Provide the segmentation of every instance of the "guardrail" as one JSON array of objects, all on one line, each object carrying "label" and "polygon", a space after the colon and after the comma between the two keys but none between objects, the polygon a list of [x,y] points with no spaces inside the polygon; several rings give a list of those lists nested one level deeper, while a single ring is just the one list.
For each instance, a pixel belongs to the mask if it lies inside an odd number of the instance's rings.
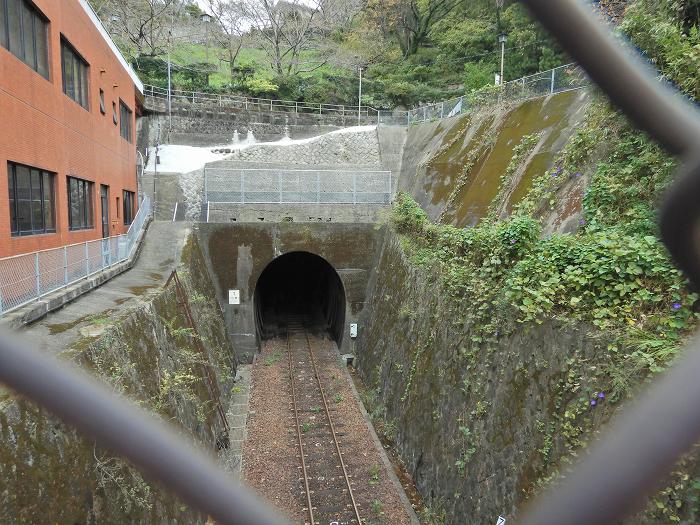
[{"label": "guardrail", "polygon": [[392,175],[390,171],[315,170],[245,169],[215,168],[206,168],[204,174],[204,190],[205,202],[233,204],[263,204],[286,203],[309,204],[390,204],[392,196]]},{"label": "guardrail", "polygon": [[503,102],[516,102],[582,88],[590,84],[588,79],[580,68],[574,62],[562,66],[507,82],[500,86],[488,87],[468,95],[423,106],[406,111],[378,111],[378,123],[385,125],[408,125],[452,117],[467,113],[473,109]]},{"label": "guardrail", "polygon": [[137,241],[147,219],[151,212],[151,200],[145,196],[136,215],[126,234],[40,251],[0,259],[0,316],[40,298],[50,293],[66,287],[121,262],[129,258],[137,247]]},{"label": "guardrail", "polygon": [[171,90],[168,97],[168,89],[150,85],[145,85],[144,94],[146,98],[146,105],[152,108],[158,106],[167,108],[168,103],[189,106],[216,108],[232,108],[250,111],[261,111],[326,115],[352,118],[361,116],[363,120],[372,119],[376,121],[378,110],[367,106],[358,107],[357,105],[352,106],[258,98],[254,98],[225,94],[216,94],[191,91]]}]

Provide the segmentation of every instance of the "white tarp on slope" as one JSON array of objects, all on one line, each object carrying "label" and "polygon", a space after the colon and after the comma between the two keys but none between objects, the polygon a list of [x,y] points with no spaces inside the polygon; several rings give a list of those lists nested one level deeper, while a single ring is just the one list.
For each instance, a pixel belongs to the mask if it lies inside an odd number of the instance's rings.
[{"label": "white tarp on slope", "polygon": [[[202,168],[208,163],[226,159],[228,153],[214,153],[213,150],[218,150],[222,148],[233,150],[245,149],[251,146],[293,146],[299,144],[309,144],[324,136],[345,133],[359,133],[375,130],[377,126],[360,126],[340,129],[327,134],[305,139],[296,139],[284,138],[275,142],[229,144],[224,146],[208,147],[198,147],[178,145],[162,145],[157,149],[160,160],[157,171],[167,173],[188,173]],[[155,172],[155,148],[151,148],[146,172]]]}]

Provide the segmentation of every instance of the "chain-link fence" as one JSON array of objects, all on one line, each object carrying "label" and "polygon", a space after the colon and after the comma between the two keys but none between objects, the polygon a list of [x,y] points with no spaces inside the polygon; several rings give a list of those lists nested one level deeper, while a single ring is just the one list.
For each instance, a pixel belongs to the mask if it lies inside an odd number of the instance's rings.
[{"label": "chain-link fence", "polygon": [[420,107],[407,111],[380,111],[378,115],[378,123],[384,125],[407,125],[457,116],[468,112],[473,109],[497,104],[503,102],[515,102],[540,97],[584,87],[588,85],[588,80],[581,69],[572,63],[505,83],[501,86],[491,86],[477,91],[469,95]]},{"label": "chain-link fence", "polygon": [[121,262],[130,257],[135,249],[137,240],[151,211],[150,199],[145,197],[127,233],[117,236],[41,251],[0,259],[0,315],[8,312],[55,291],[68,286],[95,273]]},{"label": "chain-link fence", "polygon": [[248,169],[211,168],[205,168],[204,180],[205,202],[248,204],[249,203],[299,203],[374,204],[390,204],[392,194],[392,177],[390,171],[314,170]]}]

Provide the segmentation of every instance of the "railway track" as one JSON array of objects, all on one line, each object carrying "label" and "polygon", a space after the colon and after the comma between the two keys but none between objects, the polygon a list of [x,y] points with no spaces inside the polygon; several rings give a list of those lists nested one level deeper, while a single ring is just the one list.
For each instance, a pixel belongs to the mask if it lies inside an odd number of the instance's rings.
[{"label": "railway track", "polygon": [[291,319],[288,324],[286,340],[293,417],[299,452],[303,501],[309,525],[361,525],[360,511],[353,492],[353,485],[344,460],[333,419],[333,410],[326,395],[320,373],[321,369],[310,340],[308,333],[301,322]]}]

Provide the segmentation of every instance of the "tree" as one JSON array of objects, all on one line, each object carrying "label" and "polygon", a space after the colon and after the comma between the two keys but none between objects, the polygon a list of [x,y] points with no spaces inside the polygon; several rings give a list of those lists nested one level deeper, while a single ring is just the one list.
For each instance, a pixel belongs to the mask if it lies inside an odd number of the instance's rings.
[{"label": "tree", "polygon": [[400,47],[405,57],[415,54],[428,37],[433,24],[446,17],[458,7],[463,4],[464,0],[369,0],[366,7],[372,14],[374,19],[382,28],[386,36],[395,39]]},{"label": "tree", "polygon": [[236,66],[236,61],[244,42],[244,36],[246,32],[246,28],[245,11],[240,1],[231,0],[205,0],[205,4],[209,14],[213,19],[216,25],[216,29],[213,33],[213,37],[217,43],[225,51],[220,58],[229,65],[232,78],[236,76],[237,71]]},{"label": "tree", "polygon": [[110,33],[114,35],[126,45],[134,56],[143,56],[152,57],[163,55],[167,49],[170,27],[177,10],[182,0],[113,0],[101,6],[102,17],[109,20],[108,26]]},{"label": "tree", "polygon": [[327,58],[320,57],[320,61],[313,63],[307,63],[303,61],[302,53],[311,48],[312,39],[319,28],[316,22],[321,9],[322,0],[241,0],[247,22],[251,27],[252,32],[267,55],[273,70],[278,76],[293,75],[311,72],[325,65]]}]

